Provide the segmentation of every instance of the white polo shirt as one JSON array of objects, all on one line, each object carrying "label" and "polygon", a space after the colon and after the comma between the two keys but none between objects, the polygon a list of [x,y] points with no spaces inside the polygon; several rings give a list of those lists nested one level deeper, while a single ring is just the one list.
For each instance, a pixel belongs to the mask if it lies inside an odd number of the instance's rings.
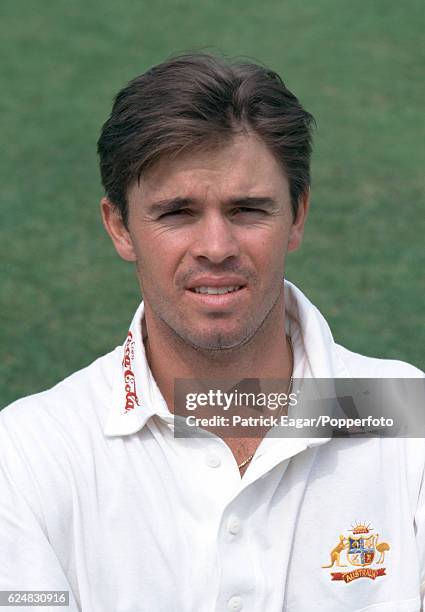
[{"label": "white polo shirt", "polygon": [[[425,460],[425,445],[423,439],[264,439],[242,479],[230,449],[220,438],[174,438],[172,417],[147,365],[141,334],[142,304],[135,314],[126,343],[48,391],[15,402],[0,413],[0,590],[70,590],[70,611],[95,612],[309,612],[418,612],[421,608],[421,591],[425,586],[425,495],[422,488]],[[336,345],[322,315],[296,287],[285,281],[288,332],[292,336],[297,376],[330,377],[418,377],[424,374],[405,363],[365,358]]]}]

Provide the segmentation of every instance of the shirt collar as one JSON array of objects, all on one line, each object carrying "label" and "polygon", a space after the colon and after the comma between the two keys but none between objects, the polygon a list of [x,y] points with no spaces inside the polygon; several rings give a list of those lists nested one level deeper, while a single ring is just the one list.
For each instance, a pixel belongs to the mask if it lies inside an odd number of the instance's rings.
[{"label": "shirt collar", "polygon": [[115,363],[115,368],[110,409],[104,430],[105,435],[110,436],[132,434],[143,428],[149,418],[156,414],[172,423],[172,416],[160,391],[153,376],[148,364],[142,334],[142,323],[144,315],[144,306],[143,301],[137,309],[132,321],[126,338],[118,354],[119,358]]},{"label": "shirt collar", "polygon": [[351,377],[336,350],[336,345],[329,327],[324,317],[306,296],[292,283],[285,279],[285,305],[287,332],[291,338],[294,350],[294,359],[295,365],[294,378],[346,378]]},{"label": "shirt collar", "polygon": [[[118,354],[119,358],[115,363],[115,368],[110,408],[104,431],[106,436],[117,436],[135,433],[144,427],[150,417],[157,415],[169,423],[173,423],[173,416],[170,412],[148,365],[142,334],[142,323],[144,315],[144,305],[142,301],[135,313],[126,338]],[[285,301],[287,333],[291,336],[295,361],[294,378],[329,378],[350,377],[337,355],[333,338],[330,329],[321,313],[295,285],[285,280]],[[321,443],[317,440],[311,443]]]}]

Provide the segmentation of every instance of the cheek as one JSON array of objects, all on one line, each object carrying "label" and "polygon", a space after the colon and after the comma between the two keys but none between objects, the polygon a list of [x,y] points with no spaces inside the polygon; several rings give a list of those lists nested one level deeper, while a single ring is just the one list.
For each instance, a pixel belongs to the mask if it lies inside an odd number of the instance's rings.
[{"label": "cheek", "polygon": [[288,235],[284,229],[261,233],[263,234],[255,236],[248,236],[249,240],[245,240],[242,248],[248,255],[257,267],[270,272],[278,268],[282,268],[284,261],[287,248]]},{"label": "cheek", "polygon": [[135,246],[138,273],[142,281],[150,281],[156,284],[169,284],[182,260],[187,248],[187,240],[183,237],[176,234],[172,235],[164,232],[160,233],[156,232],[152,233],[145,232]]}]

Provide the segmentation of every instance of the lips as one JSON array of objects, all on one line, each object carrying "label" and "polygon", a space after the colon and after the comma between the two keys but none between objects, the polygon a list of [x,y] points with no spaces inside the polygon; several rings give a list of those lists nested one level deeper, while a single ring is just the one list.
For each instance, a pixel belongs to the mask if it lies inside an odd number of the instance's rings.
[{"label": "lips", "polygon": [[192,303],[208,311],[225,312],[240,305],[246,294],[247,286],[247,280],[244,276],[233,274],[227,274],[222,276],[208,275],[194,277],[187,283],[186,290],[191,297]]},{"label": "lips", "polygon": [[231,274],[219,276],[207,275],[199,276],[191,279],[186,285],[186,289],[197,293],[213,295],[230,293],[245,287],[247,284],[247,280],[243,276]]},{"label": "lips", "polygon": [[190,299],[192,304],[207,312],[222,313],[228,313],[236,308],[240,307],[246,297],[247,287],[239,284],[225,284],[218,286],[207,284],[201,284],[187,290],[187,295]]},{"label": "lips", "polygon": [[190,289],[196,293],[211,295],[221,295],[229,293],[232,293],[241,289],[241,285],[233,285],[229,286],[224,286],[220,287],[214,286],[203,286],[197,287]]}]

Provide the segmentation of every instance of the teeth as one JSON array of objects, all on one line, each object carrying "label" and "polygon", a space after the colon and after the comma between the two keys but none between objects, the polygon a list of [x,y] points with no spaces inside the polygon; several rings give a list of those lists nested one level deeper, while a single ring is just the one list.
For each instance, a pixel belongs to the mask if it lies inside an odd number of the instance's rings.
[{"label": "teeth", "polygon": [[223,294],[236,291],[240,289],[240,286],[231,286],[227,287],[198,287],[194,288],[195,293],[216,295]]}]

